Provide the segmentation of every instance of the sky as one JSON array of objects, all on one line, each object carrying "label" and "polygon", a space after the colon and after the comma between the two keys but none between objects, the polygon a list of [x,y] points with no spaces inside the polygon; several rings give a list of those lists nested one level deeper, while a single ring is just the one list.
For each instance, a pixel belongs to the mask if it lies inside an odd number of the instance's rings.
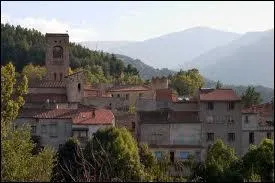
[{"label": "sky", "polygon": [[46,32],[57,33],[65,33],[68,31],[71,41],[75,42],[86,41],[142,41],[148,39],[198,26],[208,27],[225,31],[240,33],[255,31],[262,31],[274,28],[274,1],[216,1],[165,1],[75,1],[1,1],[1,23],[9,23],[15,25],[20,25],[27,28],[33,28],[38,30],[45,34]]}]

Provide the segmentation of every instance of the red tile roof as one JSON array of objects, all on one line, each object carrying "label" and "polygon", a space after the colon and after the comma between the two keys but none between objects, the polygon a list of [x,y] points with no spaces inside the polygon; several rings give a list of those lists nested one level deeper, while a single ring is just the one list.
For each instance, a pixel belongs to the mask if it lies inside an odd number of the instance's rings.
[{"label": "red tile roof", "polygon": [[117,87],[109,89],[109,92],[122,92],[137,91],[146,91],[150,90],[150,88],[146,86],[120,86],[122,87]]},{"label": "red tile roof", "polygon": [[254,105],[249,107],[242,110],[242,113],[258,113],[260,116],[265,117],[271,116],[274,111],[273,107],[271,103],[263,103],[265,104]]},{"label": "red tile roof", "polygon": [[36,80],[37,81],[31,81],[29,84],[29,88],[65,88],[66,86],[65,82],[63,81],[54,81],[44,80],[40,81]]},{"label": "red tile roof", "polygon": [[199,96],[201,101],[239,101],[242,99],[233,91],[235,90],[229,89],[200,89],[200,96]]},{"label": "red tile roof", "polygon": [[71,119],[73,123],[73,124],[86,125],[94,125],[99,124],[97,125],[104,124],[112,124],[114,117],[113,113],[109,110],[105,109],[95,109],[95,116],[93,116],[93,108],[85,107],[81,106],[83,107],[81,107],[77,109],[23,109],[20,114],[19,117],[24,118],[28,118],[49,119]]},{"label": "red tile roof", "polygon": [[51,102],[55,101],[57,103],[63,103],[67,102],[67,98],[66,94],[58,94],[48,93],[45,93],[41,94],[28,94],[23,98],[25,98],[25,102],[28,103],[37,103],[37,102],[41,103],[46,102],[47,99],[51,100],[49,101]]}]

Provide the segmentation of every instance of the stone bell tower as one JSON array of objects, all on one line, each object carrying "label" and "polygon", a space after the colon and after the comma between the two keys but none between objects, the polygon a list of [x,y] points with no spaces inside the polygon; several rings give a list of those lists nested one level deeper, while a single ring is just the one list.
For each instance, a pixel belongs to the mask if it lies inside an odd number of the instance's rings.
[{"label": "stone bell tower", "polygon": [[64,77],[68,75],[69,73],[69,36],[68,34],[64,34],[46,33],[46,57],[45,62],[47,70],[47,80],[56,81],[63,81]]}]

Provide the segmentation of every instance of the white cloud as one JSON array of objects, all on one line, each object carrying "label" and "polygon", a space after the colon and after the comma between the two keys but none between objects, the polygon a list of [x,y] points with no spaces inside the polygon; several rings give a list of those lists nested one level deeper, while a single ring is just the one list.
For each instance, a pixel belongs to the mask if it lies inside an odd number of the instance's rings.
[{"label": "white cloud", "polygon": [[37,17],[38,18],[30,17],[18,18],[14,18],[8,15],[2,13],[1,18],[1,23],[8,23],[14,25],[19,25],[25,28],[29,28],[31,29],[33,28],[43,33],[43,34],[48,33],[66,33],[67,30],[68,32],[70,37],[70,41],[75,42],[85,41],[92,40],[98,40],[99,38],[99,34],[91,27],[84,26],[86,25],[85,20],[81,21],[81,25],[70,25],[69,23],[58,21],[60,20],[54,19],[48,19]]}]

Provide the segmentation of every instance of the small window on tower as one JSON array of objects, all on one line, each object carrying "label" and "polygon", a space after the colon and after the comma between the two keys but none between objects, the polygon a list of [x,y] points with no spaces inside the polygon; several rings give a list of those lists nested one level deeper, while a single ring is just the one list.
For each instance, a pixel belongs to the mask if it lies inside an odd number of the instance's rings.
[{"label": "small window on tower", "polygon": [[56,80],[57,76],[55,72],[54,75],[54,80]]},{"label": "small window on tower", "polygon": [[81,84],[79,82],[78,84],[78,89],[79,93],[81,89]]}]

